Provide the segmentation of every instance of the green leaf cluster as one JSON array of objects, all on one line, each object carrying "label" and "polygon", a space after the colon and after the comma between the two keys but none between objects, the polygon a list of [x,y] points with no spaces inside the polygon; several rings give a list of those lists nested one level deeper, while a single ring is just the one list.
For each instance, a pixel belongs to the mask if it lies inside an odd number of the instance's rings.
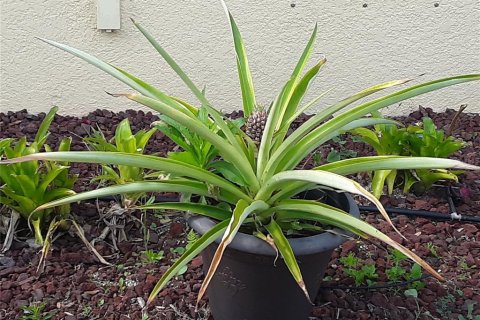
[{"label": "green leaf cluster", "polygon": [[22,320],[49,320],[53,318],[55,314],[49,313],[47,313],[43,311],[45,308],[45,303],[40,303],[36,302],[36,303],[29,304],[31,305],[21,307],[22,313],[22,315],[17,319]]},{"label": "green leaf cluster", "polygon": [[[201,168],[206,169],[210,168],[212,160],[217,156],[217,151],[209,141],[188,128],[188,126],[183,125],[171,118],[164,115],[160,115],[160,121],[154,122],[154,126],[168,137],[179,146],[183,150],[179,151],[169,152],[168,158],[188,163]],[[203,107],[193,110],[199,121],[214,133],[217,131],[217,127],[213,121],[209,118],[207,109]],[[181,103],[186,104],[185,102],[181,101]]]},{"label": "green leaf cluster", "polygon": [[[133,135],[128,118],[120,122],[115,131],[114,137],[109,142],[101,130],[93,130],[88,137],[83,138],[84,142],[90,150],[102,152],[120,152],[130,154],[143,154],[147,144],[151,137],[156,131],[155,127],[149,130],[140,130]],[[93,181],[101,181],[109,185],[121,185],[133,182],[142,181],[147,178],[147,173],[145,169],[140,167],[125,165],[116,165],[102,164],[102,174],[94,178]],[[130,193],[122,195],[122,204],[127,207],[135,204],[141,197],[145,196],[144,192],[138,193]]]},{"label": "green leaf cluster", "polygon": [[142,260],[146,263],[155,263],[163,259],[164,257],[164,251],[160,251],[156,252],[152,250],[146,250],[142,252]]},{"label": "green leaf cluster", "polygon": [[[43,244],[46,231],[53,223],[64,220],[70,212],[70,204],[63,204],[57,207],[34,211],[38,207],[46,203],[75,194],[73,187],[78,175],[71,175],[68,171],[69,167],[67,161],[47,162],[41,163],[36,160],[11,164],[0,167],[0,203],[17,212],[33,226],[36,242],[39,244]],[[43,120],[33,142],[28,142],[25,136],[16,141],[12,139],[5,139],[0,141],[0,159],[15,159],[37,153],[41,151],[52,152],[51,148],[45,143],[48,136],[48,129],[58,109],[57,107],[53,107]],[[61,139],[58,150],[62,152],[70,151],[71,137]]]},{"label": "green leaf cluster", "polygon": [[376,270],[375,264],[368,264],[364,263],[361,259],[357,257],[351,252],[348,255],[340,258],[340,262],[344,266],[344,270],[345,274],[353,278],[355,282],[355,285],[359,286],[364,283],[368,285],[373,285],[378,277]]},{"label": "green leaf cluster", "polygon": [[334,162],[339,161],[345,159],[353,158],[357,156],[357,152],[356,151],[345,148],[344,145],[347,141],[343,140],[339,137],[334,137],[333,139],[332,137],[332,142],[336,143],[340,146],[340,150],[333,149],[328,153],[327,158],[326,157],[327,162]]},{"label": "green leaf cluster", "polygon": [[[365,128],[356,128],[350,131],[353,134],[360,137],[366,143],[372,146],[378,155],[383,156],[392,156],[442,158],[446,158],[456,151],[462,148],[465,144],[460,140],[450,136],[446,137],[443,130],[438,130],[430,117],[424,117],[420,123],[406,127],[401,127],[399,123],[385,124],[377,124],[373,126],[373,130]],[[421,193],[428,189],[436,182],[440,180],[451,180],[458,181],[457,175],[462,171],[452,171],[433,167],[431,168],[422,168],[406,170],[399,170],[395,169],[385,170],[375,170],[373,175],[372,184],[372,193],[379,199],[386,184],[388,195],[392,194],[394,187],[397,185],[403,186],[403,192],[407,194],[413,187],[417,193]],[[379,119],[383,118],[380,113],[374,112],[374,117]]]},{"label": "green leaf cluster", "polygon": [[[32,155],[2,162],[7,163],[36,160],[72,161],[136,167],[163,172],[162,178],[109,186],[45,204],[36,209],[41,210],[100,196],[144,192],[175,192],[203,197],[208,201],[194,204],[191,197],[182,197],[186,202],[150,204],[143,209],[170,209],[204,215],[219,220],[217,224],[193,243],[163,275],[150,295],[149,302],[153,300],[160,290],[199,253],[218,238],[221,239],[198,296],[200,300],[221,261],[224,251],[242,227],[248,226],[252,233],[262,239],[278,253],[302,291],[309,298],[300,269],[283,227],[286,222],[299,221],[314,226],[318,224],[342,228],[365,238],[373,237],[394,247],[441,280],[440,275],[418,256],[369,224],[321,201],[296,199],[296,195],[307,190],[317,188],[353,193],[365,197],[376,205],[386,220],[392,223],[379,201],[357,183],[344,175],[365,171],[381,170],[446,168],[479,169],[474,166],[447,159],[392,156],[360,157],[328,163],[309,170],[296,169],[303,159],[328,140],[352,129],[393,121],[385,119],[366,118],[368,114],[415,96],[450,86],[480,79],[478,74],[457,76],[419,84],[364,102],[359,101],[379,91],[409,82],[406,80],[395,80],[372,86],[325,107],[289,135],[290,124],[304,111],[317,103],[324,93],[319,94],[311,101],[304,103],[307,90],[327,60],[320,59],[307,68],[317,35],[316,26],[291,74],[270,107],[261,142],[257,145],[233,123],[219,112],[178,64],[142,25],[133,23],[191,91],[199,102],[200,108],[169,95],[125,71],[80,50],[49,40],[42,40],[90,63],[134,89],[137,93],[112,95],[118,97],[125,97],[160,113],[169,130],[176,129],[179,133],[171,134],[178,142],[183,151],[190,152],[189,156],[162,157],[125,152],[92,151],[84,152],[50,152]],[[245,115],[249,115],[256,106],[253,81],[243,40],[235,20],[222,0],[232,33]],[[190,141],[196,136],[210,145]]]},{"label": "green leaf cluster", "polygon": [[[422,269],[418,263],[413,264],[411,268],[408,269],[401,264],[408,259],[403,253],[397,250],[391,250],[391,253],[387,257],[391,262],[393,266],[388,267],[385,272],[389,281],[398,282],[404,280],[410,281],[421,278],[422,274]],[[408,287],[409,288],[418,290],[424,287],[425,285],[421,280],[417,280],[409,284]]]}]

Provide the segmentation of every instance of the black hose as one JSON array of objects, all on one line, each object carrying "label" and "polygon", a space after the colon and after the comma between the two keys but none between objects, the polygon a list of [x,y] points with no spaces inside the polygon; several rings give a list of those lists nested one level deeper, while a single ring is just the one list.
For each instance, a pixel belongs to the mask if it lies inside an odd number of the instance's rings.
[{"label": "black hose", "polygon": [[[456,215],[456,219],[450,214],[445,214],[423,210],[416,210],[400,208],[396,208],[386,207],[385,209],[387,213],[392,214],[400,214],[408,216],[419,217],[427,218],[436,220],[449,221],[453,220],[458,221],[480,223],[480,217],[476,216],[459,215],[454,211],[453,211]],[[378,208],[373,206],[359,206],[360,211],[375,212],[379,212]]]}]

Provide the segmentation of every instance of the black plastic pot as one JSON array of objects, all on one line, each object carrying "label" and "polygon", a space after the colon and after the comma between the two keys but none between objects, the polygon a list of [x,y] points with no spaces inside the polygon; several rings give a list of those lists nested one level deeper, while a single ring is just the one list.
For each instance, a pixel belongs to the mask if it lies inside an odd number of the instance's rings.
[{"label": "black plastic pot", "polygon": [[[303,320],[307,319],[313,307],[308,301],[292,277],[282,259],[278,259],[274,265],[275,251],[262,240],[248,234],[238,233],[231,244],[227,247],[220,264],[207,290],[207,294],[211,311],[215,320]],[[290,243],[296,256],[308,290],[312,299],[316,296],[333,250],[345,241],[345,237],[327,232],[313,236],[289,239]],[[348,194],[332,192],[328,194],[328,203],[344,210],[357,217],[359,216],[359,210],[352,197]],[[189,224],[196,232],[203,234],[215,224],[214,220],[204,217],[194,216],[189,219]],[[207,271],[220,238],[202,252],[204,273]],[[324,192],[315,190],[308,192],[305,198],[318,199]],[[340,234],[348,234],[345,230],[333,229]]]}]

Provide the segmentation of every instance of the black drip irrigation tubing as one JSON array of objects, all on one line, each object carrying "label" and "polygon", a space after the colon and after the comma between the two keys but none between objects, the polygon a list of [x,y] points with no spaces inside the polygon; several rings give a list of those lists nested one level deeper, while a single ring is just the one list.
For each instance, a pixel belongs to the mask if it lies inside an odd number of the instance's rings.
[{"label": "black drip irrigation tubing", "polygon": [[[401,208],[393,208],[389,207],[385,208],[386,212],[389,214],[400,214],[408,216],[428,218],[429,219],[447,221],[452,221],[467,222],[480,223],[480,216],[472,216],[459,214],[456,209],[455,204],[455,200],[459,199],[454,199],[455,193],[451,186],[446,187],[446,192],[448,204],[449,206],[450,214],[445,214],[423,210],[417,210]],[[373,206],[359,206],[360,211],[373,212],[379,212],[378,208]]]},{"label": "black drip irrigation tubing", "polygon": [[[453,211],[449,214],[445,214],[423,210],[416,210],[400,208],[396,208],[386,207],[385,209],[388,214],[400,214],[413,217],[421,217],[435,220],[448,221],[471,222],[476,223],[480,223],[480,216],[470,216],[458,214],[456,211]],[[379,212],[378,208],[373,206],[359,206],[360,211],[373,212]]]},{"label": "black drip irrigation tubing", "polygon": [[[439,213],[423,210],[417,210],[398,208],[394,208],[386,207],[385,209],[388,214],[400,214],[408,216],[416,217],[420,217],[427,218],[435,220],[452,221],[469,222],[480,223],[480,216],[473,216],[461,215],[455,212],[450,214],[445,214]],[[379,212],[378,208],[371,206],[359,206],[360,211],[375,212]]]}]

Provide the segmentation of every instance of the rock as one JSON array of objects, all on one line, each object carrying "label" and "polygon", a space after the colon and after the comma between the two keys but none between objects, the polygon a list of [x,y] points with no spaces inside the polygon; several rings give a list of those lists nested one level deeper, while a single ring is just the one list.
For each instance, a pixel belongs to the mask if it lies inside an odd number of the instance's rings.
[{"label": "rock", "polygon": [[88,282],[84,282],[80,284],[80,290],[87,291],[92,291],[96,289],[97,287],[98,286],[94,283]]},{"label": "rock", "polygon": [[133,244],[128,242],[120,242],[118,245],[118,247],[121,253],[124,254],[125,254],[132,251],[133,247]]},{"label": "rock", "polygon": [[424,199],[417,199],[416,201],[415,199],[414,205],[415,209],[420,210],[427,210],[431,209],[429,207],[428,201]]},{"label": "rock", "polygon": [[197,283],[192,286],[192,291],[194,292],[198,292],[201,287],[201,284],[199,283]]},{"label": "rock", "polygon": [[134,287],[134,289],[135,293],[140,297],[144,296],[145,293],[143,284],[140,284]]},{"label": "rock", "polygon": [[417,309],[417,305],[415,299],[413,298],[407,298],[405,301],[405,307],[410,310],[415,310]]},{"label": "rock", "polygon": [[24,280],[28,279],[29,275],[26,273],[21,273],[16,280],[18,282],[23,282]]},{"label": "rock", "polygon": [[350,240],[345,242],[341,245],[342,255],[346,254],[349,252],[354,250],[357,246],[357,241],[355,240]]},{"label": "rock", "polygon": [[367,320],[371,319],[370,314],[364,311],[362,311],[357,314],[358,315],[358,319],[361,320]]},{"label": "rock", "polygon": [[436,234],[437,232],[437,226],[436,226],[432,223],[428,223],[424,225],[423,225],[421,229],[423,233],[430,234]]},{"label": "rock", "polygon": [[55,293],[57,289],[53,282],[49,282],[48,284],[47,282],[46,289],[46,293],[50,295]]},{"label": "rock", "polygon": [[464,298],[469,299],[473,298],[474,292],[472,288],[465,288],[461,291],[463,291],[463,294]]},{"label": "rock", "polygon": [[387,306],[388,302],[388,301],[384,295],[378,292],[374,292],[370,300],[373,304],[379,307],[385,308]]},{"label": "rock", "polygon": [[160,240],[158,234],[155,232],[150,232],[149,235],[149,242],[154,244],[158,244]]},{"label": "rock", "polygon": [[463,229],[463,232],[466,236],[471,237],[478,233],[478,228],[475,226],[471,224],[467,224],[467,223],[462,225]]},{"label": "rock", "polygon": [[405,305],[404,300],[405,299],[398,296],[394,296],[390,298],[390,302],[397,307],[404,307]]},{"label": "rock", "polygon": [[177,237],[181,235],[184,231],[184,224],[182,223],[174,222],[170,224],[169,234],[173,237]]},{"label": "rock", "polygon": [[13,297],[13,292],[11,290],[3,289],[0,292],[0,302],[9,303],[10,301]]},{"label": "rock", "polygon": [[37,301],[41,301],[44,297],[44,293],[42,289],[38,288],[39,289],[34,289],[32,293],[32,296],[33,294],[35,300]]},{"label": "rock", "polygon": [[0,256],[0,266],[10,268],[8,267],[13,267],[15,266],[15,262],[13,258],[12,257],[4,256]]},{"label": "rock", "polygon": [[203,261],[202,256],[198,256],[194,258],[191,262],[190,266],[193,268],[197,268],[203,265]]},{"label": "rock", "polygon": [[14,304],[15,308],[19,309],[24,306],[27,306],[29,304],[28,300],[21,299],[19,300],[14,300]]}]

